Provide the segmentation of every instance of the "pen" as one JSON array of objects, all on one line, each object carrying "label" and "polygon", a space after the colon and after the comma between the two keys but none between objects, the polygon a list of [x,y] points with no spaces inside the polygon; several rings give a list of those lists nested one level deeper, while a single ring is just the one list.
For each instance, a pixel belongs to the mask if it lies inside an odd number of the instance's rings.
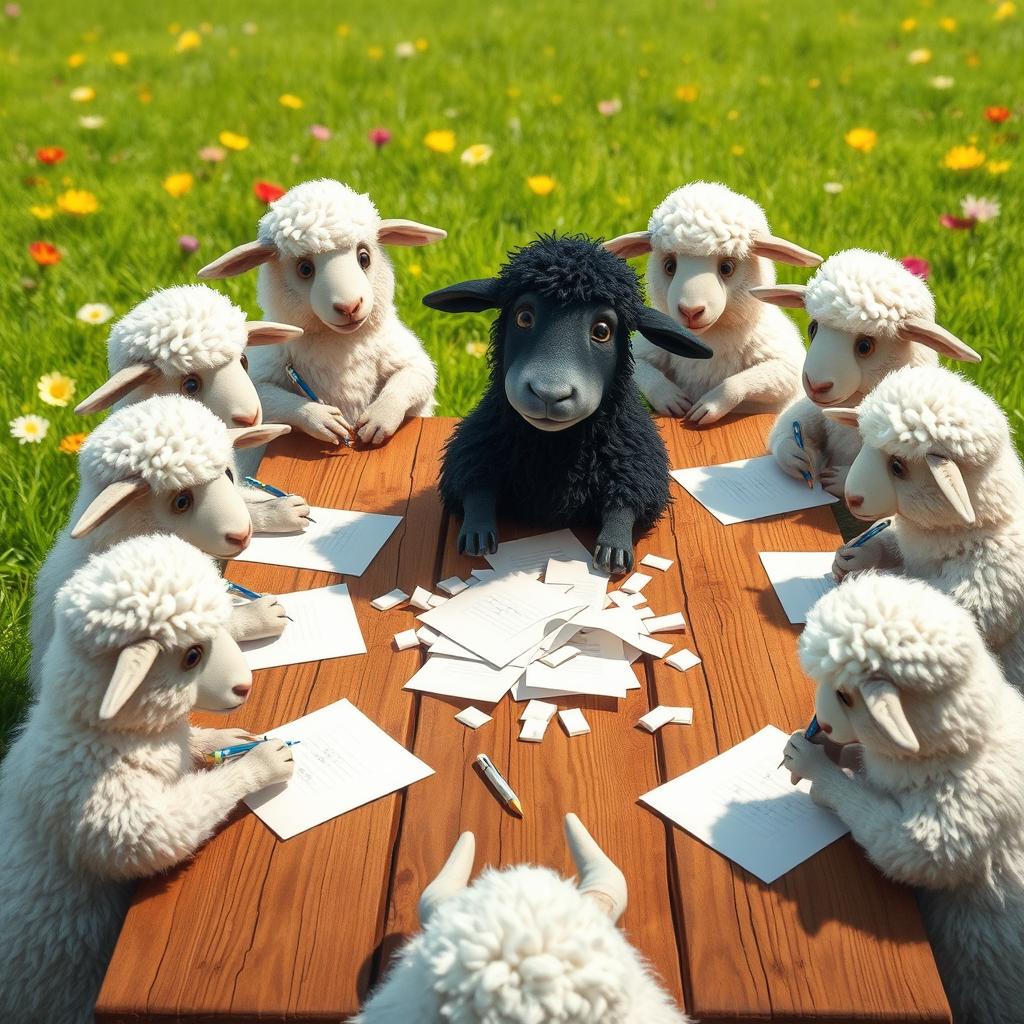
[{"label": "pen", "polygon": [[[805,451],[805,446],[799,421],[794,421],[792,426],[793,428],[793,435],[796,442],[801,451]],[[812,474],[806,470],[800,470],[802,475],[809,488],[813,489],[814,485]]]},{"label": "pen", "polygon": [[504,806],[521,818],[525,816],[519,799],[508,784],[503,778],[487,755],[482,753],[476,756],[475,762],[480,768],[484,776],[493,787]]},{"label": "pen", "polygon": [[[295,369],[290,362],[285,368],[289,377],[310,401],[323,404],[314,392]],[[342,439],[344,444],[348,447],[351,447],[351,440],[347,437]]]},{"label": "pen", "polygon": [[[245,476],[244,481],[248,484],[264,491],[276,497],[284,497],[289,494],[274,486],[266,483],[252,476]],[[308,521],[315,524],[316,520],[309,516],[307,516]]]},{"label": "pen", "polygon": [[[804,739],[811,740],[821,729],[815,714],[804,733]],[[783,760],[779,766],[780,770],[783,766],[785,761]]]},{"label": "pen", "polygon": [[[220,763],[229,758],[241,755],[275,737],[263,736],[252,741],[226,747],[204,755],[206,762],[215,764]],[[285,741],[285,745],[290,747],[299,744],[300,740]]]},{"label": "pen", "polygon": [[853,542],[850,547],[855,548],[859,548],[889,527],[892,523],[892,519],[887,519],[879,522],[874,525],[867,531]]},{"label": "pen", "polygon": [[[228,589],[250,600],[259,600],[264,595],[245,587],[233,581],[226,581]],[[284,616],[290,621],[294,621],[289,615]]]}]

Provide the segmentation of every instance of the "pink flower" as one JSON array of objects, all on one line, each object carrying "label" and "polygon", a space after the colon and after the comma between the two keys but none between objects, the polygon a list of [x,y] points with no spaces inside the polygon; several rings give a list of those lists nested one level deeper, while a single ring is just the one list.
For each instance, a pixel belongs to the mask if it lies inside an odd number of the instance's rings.
[{"label": "pink flower", "polygon": [[379,126],[371,129],[368,134],[369,141],[376,146],[378,150],[388,143],[392,137],[391,132],[385,127]]},{"label": "pink flower", "polygon": [[13,19],[20,17],[22,12],[20,5],[16,3],[7,3],[4,7],[4,12],[7,17]]},{"label": "pink flower", "polygon": [[945,213],[940,215],[939,220],[940,225],[949,229],[956,230],[967,230],[973,228],[976,222],[974,218],[970,217],[965,218]]},{"label": "pink flower", "polygon": [[309,132],[311,136],[319,141],[328,141],[332,136],[331,130],[326,126],[319,124],[314,124],[309,127]]},{"label": "pink flower", "polygon": [[218,163],[223,161],[226,157],[226,153],[225,149],[219,146],[211,146],[203,147],[197,151],[199,158],[205,162]]},{"label": "pink flower", "polygon": [[903,267],[916,276],[926,281],[930,276],[930,265],[929,261],[923,258],[914,256],[906,256],[901,261]]},{"label": "pink flower", "polygon": [[610,117],[620,112],[622,108],[622,101],[616,97],[611,99],[598,101],[597,108],[600,114],[606,117]]},{"label": "pink flower", "polygon": [[200,246],[199,239],[192,235],[183,235],[178,237],[178,244],[182,252],[189,254],[196,252]]},{"label": "pink flower", "polygon": [[967,195],[961,201],[961,207],[964,217],[973,220],[977,223],[983,223],[993,220],[1000,215],[1001,207],[999,202],[985,197],[976,197],[972,195]]}]

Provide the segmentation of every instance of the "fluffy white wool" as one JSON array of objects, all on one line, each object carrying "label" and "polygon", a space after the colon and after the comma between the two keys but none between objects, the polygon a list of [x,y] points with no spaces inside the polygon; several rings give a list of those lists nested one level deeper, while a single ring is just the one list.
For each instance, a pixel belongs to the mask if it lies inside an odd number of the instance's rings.
[{"label": "fluffy white wool", "polygon": [[156,492],[165,492],[199,485],[220,476],[231,463],[232,447],[224,423],[201,404],[178,395],[153,397],[115,412],[90,434],[80,452],[81,477],[91,477],[102,485],[132,478],[141,478]]},{"label": "fluffy white wool", "polygon": [[911,459],[923,459],[930,451],[945,454],[961,465],[984,465],[1010,444],[1008,424],[1004,413],[987,394],[958,374],[941,367],[905,367],[889,375],[859,405],[859,429],[864,442],[888,453]]},{"label": "fluffy white wool", "polygon": [[837,329],[852,333],[865,332],[873,335],[893,335],[906,317],[917,316],[932,322],[935,317],[935,302],[924,281],[904,268],[900,262],[883,254],[859,249],[850,249],[832,255],[819,267],[806,285],[805,308],[810,316]]},{"label": "fluffy white wool", "polygon": [[293,258],[303,255],[350,249],[360,241],[375,240],[381,218],[369,195],[357,193],[345,184],[331,179],[318,179],[296,185],[274,202],[259,222],[258,237],[261,242],[274,244],[284,256]]},{"label": "fluffy white wool", "polygon": [[136,363],[153,363],[165,375],[186,374],[193,371],[218,368],[238,357],[247,345],[246,314],[226,296],[204,285],[183,285],[155,291],[114,324],[108,339],[108,364],[112,372]]},{"label": "fluffy white wool", "polygon": [[231,602],[214,561],[180,538],[167,534],[132,538],[90,558],[59,591],[56,600],[57,614],[65,619],[65,631],[71,643],[93,652],[116,650],[143,638],[156,639],[164,649],[181,648],[210,640],[219,629],[226,627],[231,615]]},{"label": "fluffy white wool", "polygon": [[741,259],[746,257],[756,236],[770,234],[768,222],[764,211],[756,202],[718,183],[697,181],[678,188],[667,196],[653,211],[648,226],[653,246],[695,256],[720,256]]}]

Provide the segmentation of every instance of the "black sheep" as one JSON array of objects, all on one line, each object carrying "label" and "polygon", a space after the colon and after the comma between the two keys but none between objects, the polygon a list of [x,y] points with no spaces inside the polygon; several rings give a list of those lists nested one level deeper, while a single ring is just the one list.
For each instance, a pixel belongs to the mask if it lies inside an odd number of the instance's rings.
[{"label": "black sheep", "polygon": [[667,316],[644,305],[638,277],[629,265],[586,236],[543,236],[511,254],[496,277],[464,282],[431,293],[422,300],[427,306],[452,313],[500,309],[491,329],[490,382],[477,407],[457,426],[445,448],[440,480],[440,494],[450,512],[464,514],[458,550],[474,555],[496,550],[498,513],[553,527],[592,525],[600,527],[593,563],[617,574],[633,568],[633,530],[646,531],[661,517],[669,501],[667,452],[634,384],[630,334],[635,330],[663,349],[684,357],[709,358],[711,350]]}]

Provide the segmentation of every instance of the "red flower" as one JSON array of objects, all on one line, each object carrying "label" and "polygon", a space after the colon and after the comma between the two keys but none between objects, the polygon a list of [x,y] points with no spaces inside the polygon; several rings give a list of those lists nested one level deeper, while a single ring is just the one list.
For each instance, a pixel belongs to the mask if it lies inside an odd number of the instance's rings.
[{"label": "red flower", "polygon": [[53,165],[62,161],[66,155],[65,151],[61,148],[54,146],[46,146],[37,149],[36,154],[37,159],[42,163],[48,165]]},{"label": "red flower", "polygon": [[34,261],[40,266],[47,266],[56,264],[62,259],[62,255],[54,244],[44,241],[37,241],[29,244],[28,248],[29,252]]},{"label": "red flower", "polygon": [[268,204],[278,199],[285,194],[285,189],[274,183],[260,180],[254,183],[253,189],[257,198],[263,202]]},{"label": "red flower", "polygon": [[370,130],[368,134],[368,140],[379,149],[388,143],[392,137],[391,133],[387,128],[378,126]]},{"label": "red flower", "polygon": [[945,213],[940,215],[939,220],[940,225],[947,228],[955,230],[967,230],[973,228],[976,223],[975,218],[969,217],[958,217],[954,215]]},{"label": "red flower", "polygon": [[1009,108],[1004,106],[989,106],[985,108],[985,116],[988,121],[998,124],[1002,124],[1010,118],[1011,112]]},{"label": "red flower", "polygon": [[930,275],[930,262],[922,257],[908,256],[901,260],[903,267],[916,276],[926,281]]}]

